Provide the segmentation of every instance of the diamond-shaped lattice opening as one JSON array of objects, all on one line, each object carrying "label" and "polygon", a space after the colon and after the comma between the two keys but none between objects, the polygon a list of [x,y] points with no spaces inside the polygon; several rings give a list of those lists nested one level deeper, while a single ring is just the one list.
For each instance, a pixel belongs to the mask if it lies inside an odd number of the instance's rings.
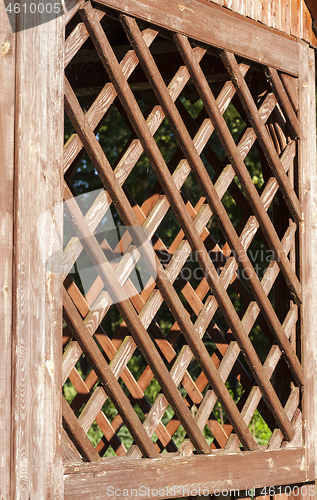
[{"label": "diamond-shaped lattice opening", "polygon": [[155,195],[161,191],[156,175],[152,168],[149,160],[145,153],[142,153],[139,159],[133,168],[127,179],[125,180],[124,187],[126,187],[131,196],[133,196],[133,202],[137,204],[147,212],[148,212],[151,207],[144,207],[143,204],[147,202],[152,196],[155,200]]},{"label": "diamond-shaped lattice opening", "polygon": [[271,438],[272,432],[271,430],[259,412],[256,410],[249,425],[249,428],[257,443],[262,446],[267,444],[268,443],[270,438]]},{"label": "diamond-shaped lattice opening", "polygon": [[[238,58],[234,81],[242,76],[251,94],[270,141],[270,149],[252,126],[250,98],[243,98],[230,79],[225,55],[214,49],[207,51],[193,44],[179,50],[181,41],[142,23],[140,33],[149,49],[139,46],[137,23],[127,38],[131,19],[121,25],[118,18],[93,10],[98,16],[120,68],[110,53],[105,54],[107,69],[103,66],[96,49],[99,35],[93,40],[85,34],[82,45],[67,65],[66,74],[71,86],[66,91],[73,121],[65,120],[65,180],[73,196],[104,188],[109,190],[81,211],[95,239],[78,252],[77,265],[98,247],[107,256],[121,257],[130,241],[123,221],[131,220],[131,212],[150,231],[153,247],[162,266],[159,276],[135,295],[128,293],[128,287],[138,288],[130,268],[124,268],[119,278],[127,295],[126,304],[112,304],[103,281],[103,272],[90,275],[89,287],[85,291],[75,265],[63,283],[76,308],[75,313],[66,301],[66,312],[82,334],[85,327],[110,366],[149,439],[161,453],[191,454],[199,450],[187,436],[192,434],[184,421],[184,407],[175,414],[160,378],[162,373],[148,365],[150,351],[162,358],[169,387],[178,390],[192,417],[191,428],[196,425],[212,449],[223,448],[230,452],[266,444],[272,439],[275,447],[282,446],[281,420],[275,421],[274,392],[281,405],[277,413],[281,417],[285,408],[291,421],[300,402],[294,366],[291,371],[278,351],[275,327],[299,355],[300,349],[298,311],[288,283],[295,282],[299,273],[295,209],[284,203],[285,187],[274,179],[271,155],[280,169],[285,167],[291,188],[297,194],[296,148],[283,110],[279,107],[265,75],[266,68],[250,65]],[[141,456],[125,423],[127,415],[119,415],[110,397],[105,400],[97,375],[85,362],[86,356],[79,354],[64,388],[64,395],[100,456]],[[198,361],[197,346],[203,347],[221,380],[216,383]],[[64,324],[64,343],[70,351],[65,354],[65,364],[76,351],[71,328]],[[192,51],[200,64],[207,86],[201,77],[191,78],[196,67],[186,57],[186,50]],[[249,256],[250,273],[238,257],[237,246]],[[284,251],[292,269],[271,251],[274,246]],[[103,230],[108,213],[115,224],[113,235]],[[76,14],[67,27],[67,35],[77,26],[80,18]],[[216,99],[217,108],[209,109],[205,94]],[[220,197],[219,213],[212,213],[216,195]],[[76,246],[75,233],[70,231],[65,238]],[[135,345],[141,342],[138,330],[142,331],[148,346]],[[135,44],[140,48],[140,62],[131,48]],[[138,256],[136,265],[143,271],[146,263]],[[246,429],[239,435],[236,418]],[[220,127],[219,110],[228,128]],[[99,165],[100,145],[106,157]],[[232,401],[240,413],[232,417]],[[89,413],[97,400],[99,405],[95,413]],[[121,72],[131,91],[122,84]],[[165,288],[163,279],[168,279],[171,286]],[[145,66],[152,56],[152,69]],[[164,97],[167,91],[175,105]],[[210,272],[213,265],[220,278]],[[84,136],[88,126],[93,133]],[[221,384],[221,397],[215,394]],[[116,283],[116,264],[112,264]],[[198,244],[196,229],[203,244]],[[154,68],[157,76],[148,76]],[[218,191],[210,198],[210,189]],[[183,216],[188,211],[191,221]],[[176,198],[175,186],[181,196]],[[278,239],[272,233],[273,225]]]}]

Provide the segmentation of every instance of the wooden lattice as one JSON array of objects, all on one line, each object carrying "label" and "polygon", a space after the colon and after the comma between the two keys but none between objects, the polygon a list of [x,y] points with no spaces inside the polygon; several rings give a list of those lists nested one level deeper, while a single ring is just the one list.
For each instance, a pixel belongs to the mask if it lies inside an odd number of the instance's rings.
[{"label": "wooden lattice", "polygon": [[[64,441],[64,462],[100,460],[111,446],[117,456],[156,457],[162,451],[172,454],[214,453],[219,448],[229,453],[241,450],[274,449],[302,446],[302,421],[300,388],[303,384],[303,371],[300,360],[300,306],[302,297],[299,275],[298,225],[302,217],[302,208],[298,198],[297,143],[299,135],[297,79],[269,67],[240,59],[232,53],[196,44],[183,35],[146,26],[134,18],[112,11],[102,12],[87,2],[69,24],[65,48],[65,108],[75,130],[66,143],[64,150],[64,200],[70,200],[78,194],[72,175],[80,178],[78,166],[85,152],[89,157],[104,188],[85,215],[75,201],[69,205],[68,215],[76,232],[64,249],[64,329],[63,382],[75,388],[76,394],[70,406],[63,397]],[[125,292],[133,265],[129,253],[115,269],[107,262],[104,249],[110,246],[96,237],[95,232],[105,213],[112,205],[126,226],[141,226],[150,232],[156,254],[157,281],[129,299]],[[132,132],[112,166],[97,133],[114,106]],[[147,156],[157,179],[141,204],[137,202],[126,181],[142,155]],[[84,250],[100,272],[85,297],[69,271]],[[248,251],[255,242],[274,256],[263,275],[259,277]],[[170,159],[164,159],[160,150],[160,126],[167,122],[179,145]],[[273,434],[264,446],[256,441],[250,424],[257,409]],[[247,125],[239,138],[228,127],[225,117],[231,105]],[[195,255],[203,276],[198,284],[182,273],[190,254]],[[251,151],[255,151],[261,164],[262,186],[251,175],[246,159]],[[159,231],[169,212],[175,219],[171,245],[164,242]],[[105,326],[105,319],[115,307],[123,320],[113,335]],[[144,361],[143,373],[137,380],[128,364],[140,349]],[[265,361],[259,358],[258,346],[251,335],[254,331],[269,346]],[[202,101],[197,117],[192,117],[184,103],[184,95],[193,102]],[[238,225],[231,222],[226,207],[229,199],[241,216]],[[169,331],[164,331],[159,316],[168,308],[173,318]],[[120,438],[120,431],[125,425],[134,441],[128,450]],[[145,393],[155,378],[159,386],[155,398],[150,402]],[[78,368],[83,355],[92,369],[86,379]],[[102,436],[95,447],[86,434],[93,426]],[[222,159],[212,146],[210,138],[216,135],[224,153]],[[148,259],[147,247],[135,248],[134,259]],[[238,381],[239,398],[231,393],[229,379]],[[192,185],[201,194],[195,204],[189,197]],[[117,411],[108,416],[105,404],[109,399]],[[117,304],[112,306],[113,298],[104,287],[116,294]],[[222,238],[215,237],[212,229],[217,225]],[[116,31],[120,34],[119,43],[112,34]]]}]

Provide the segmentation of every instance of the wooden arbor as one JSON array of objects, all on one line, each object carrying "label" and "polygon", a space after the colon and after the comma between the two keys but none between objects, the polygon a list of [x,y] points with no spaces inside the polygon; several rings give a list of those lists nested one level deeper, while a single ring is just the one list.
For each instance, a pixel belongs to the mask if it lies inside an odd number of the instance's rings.
[{"label": "wooden arbor", "polygon": [[[6,96],[4,129],[9,131],[4,148],[8,169],[3,187],[2,207],[6,235],[11,235],[1,253],[4,303],[2,427],[11,431],[1,435],[4,453],[2,498],[107,498],[107,487],[134,490],[143,498],[194,496],[191,491],[241,490],[266,486],[291,485],[315,480],[315,334],[316,326],[313,287],[317,271],[314,264],[315,224],[315,91],[314,52],[305,43],[261,27],[204,2],[189,0],[184,4],[130,0],[126,6],[116,0],[79,4],[65,17],[7,39],[3,63],[8,66],[4,88],[16,87],[16,96]],[[111,304],[122,285],[129,287],[130,261],[126,257],[115,270],[105,260],[103,249],[107,243],[93,236],[106,211],[113,205],[126,226],[142,226],[150,232],[157,255],[157,279],[152,286],[128,299],[123,292],[115,306]],[[74,174],[80,180],[79,162],[86,152],[105,188],[85,214],[75,202],[68,213],[76,233],[63,250],[63,277],[46,269],[41,253],[50,254],[54,246],[54,235],[62,226],[62,213],[56,213],[51,225],[38,226],[42,213],[77,195]],[[101,125],[115,107],[132,132],[111,166],[98,135]],[[128,180],[143,153],[148,157],[156,179],[141,203],[129,189]],[[84,250],[100,272],[85,297],[69,273],[74,262]],[[256,240],[275,256],[261,277],[256,273],[249,251]],[[268,442],[260,447],[248,427],[257,408],[272,433]],[[165,120],[179,144],[170,159],[163,158],[160,148],[160,127]],[[233,106],[246,125],[239,138],[229,129],[225,118],[228,107]],[[190,253],[194,253],[203,276],[198,285],[182,274]],[[64,85],[65,109],[74,129],[62,152],[62,89]],[[251,151],[258,151],[263,184],[258,187],[246,160]],[[112,307],[117,308],[124,321],[113,334],[102,323]],[[169,245],[160,236],[160,226],[171,212],[177,223]],[[138,347],[144,359],[144,369],[137,381],[128,365]],[[255,327],[269,344],[264,361],[259,359],[259,346],[250,340]],[[225,196],[234,201],[240,216],[235,226],[226,211]],[[71,405],[59,393],[68,379],[77,393]],[[166,305],[174,323],[164,332],[158,311]],[[229,376],[238,381],[240,392],[237,404],[226,384]],[[95,447],[86,435],[93,424],[101,430],[101,439]],[[202,101],[197,117],[188,112],[183,100]],[[160,386],[153,401],[147,400],[146,389],[154,378]],[[92,369],[86,379],[76,368],[84,355]],[[119,437],[124,425],[134,441],[128,450]],[[216,241],[209,223],[215,219],[225,241]],[[221,158],[212,146],[211,138],[216,135],[225,155]],[[113,419],[105,412],[105,401],[109,399],[117,412]],[[34,88],[25,85],[26,74],[34,67]],[[174,434],[180,427],[184,430],[182,442],[176,442]],[[102,458],[111,445],[117,456]],[[64,310],[64,353],[62,349],[62,305]],[[225,419],[217,419],[217,404],[225,414]],[[134,249],[135,260],[148,257]],[[169,406],[174,410],[173,418],[165,418]],[[12,240],[15,258],[11,277]],[[12,397],[8,377],[12,369]],[[37,73],[44,56],[45,68]],[[62,32],[66,17],[66,38]],[[137,404],[145,418],[136,412]]]}]

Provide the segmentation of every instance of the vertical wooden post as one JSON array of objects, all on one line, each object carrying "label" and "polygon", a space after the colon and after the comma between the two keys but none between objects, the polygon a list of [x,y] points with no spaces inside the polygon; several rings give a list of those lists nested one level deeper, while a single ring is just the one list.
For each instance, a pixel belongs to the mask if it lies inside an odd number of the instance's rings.
[{"label": "vertical wooden post", "polygon": [[1,1],[0,8],[0,43],[1,47],[0,62],[0,140],[1,162],[0,201],[0,332],[0,350],[1,354],[0,369],[0,486],[0,500],[10,499],[10,444],[11,412],[11,341],[12,319],[12,253],[13,231],[13,180],[14,158],[14,103],[15,95],[14,91],[15,83],[15,39],[5,9],[5,4]]},{"label": "vertical wooden post", "polygon": [[306,464],[307,478],[311,480],[316,479],[315,463],[317,456],[317,367],[316,363],[317,355],[317,264],[316,260],[317,240],[317,183],[316,160],[316,111],[315,88],[315,70],[314,51],[305,44],[301,46],[301,68],[299,82],[299,106],[301,130],[301,139],[299,143],[300,187],[300,196],[304,211],[304,220],[300,228],[301,250],[302,254],[301,265],[301,280],[303,288],[302,322],[303,342],[303,356],[305,375],[304,403],[303,407],[306,456]]},{"label": "vertical wooden post", "polygon": [[49,256],[54,247],[55,230],[62,230],[62,211],[54,214],[54,222],[40,225],[39,220],[45,211],[62,202],[61,191],[63,128],[63,16],[26,30],[27,15],[17,17],[19,31],[16,35],[15,164],[14,185],[14,290],[13,313],[13,380],[12,384],[13,406],[11,477],[11,499],[57,500],[63,498],[63,483],[61,453],[61,385],[62,289],[61,276],[46,270],[43,255]]}]

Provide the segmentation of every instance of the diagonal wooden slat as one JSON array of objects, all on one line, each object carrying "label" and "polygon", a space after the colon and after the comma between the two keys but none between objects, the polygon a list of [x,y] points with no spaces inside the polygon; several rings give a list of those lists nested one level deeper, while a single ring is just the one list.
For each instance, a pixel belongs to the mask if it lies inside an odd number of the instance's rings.
[{"label": "diagonal wooden slat", "polygon": [[[72,32],[67,38],[64,44],[64,53],[65,51],[64,60],[64,67],[66,67],[78,51],[89,37],[89,35],[83,23],[78,23]],[[97,14],[99,21],[104,17],[105,13],[99,10]]]},{"label": "diagonal wooden slat", "polygon": [[[262,230],[275,252],[282,272],[295,301],[301,303],[301,286],[297,277],[289,261],[285,256],[279,239],[268,215],[261,204],[260,198],[246,167],[241,157],[238,152],[234,141],[226,123],[218,109],[213,95],[209,86],[199,65],[193,60],[191,47],[188,40],[184,37],[180,35],[175,35],[175,39],[178,45],[181,54],[190,71],[197,82],[196,88],[204,103],[210,117],[213,122],[223,146],[231,161],[233,167],[245,190],[245,193],[254,212],[261,225]],[[274,148],[280,166],[279,171],[283,179],[289,186],[289,180],[286,174]],[[266,130],[253,101],[254,108],[255,106],[260,128]],[[290,188],[297,200],[298,212],[300,212],[300,205],[291,185]],[[281,191],[281,183],[274,170]],[[299,218],[295,216],[295,221],[299,222]],[[298,366],[298,376],[301,372]]]},{"label": "diagonal wooden slat", "polygon": [[90,461],[97,461],[101,458],[95,449],[91,442],[82,428],[78,423],[75,415],[72,410],[69,406],[64,397],[62,399],[62,409],[64,422],[69,435],[79,451],[85,460]]},{"label": "diagonal wooden slat", "polygon": [[[199,451],[208,453],[210,449],[205,439],[200,432],[197,427],[181,396],[173,382],[167,369],[149,337],[134,309],[127,297],[124,291],[116,279],[112,269],[104,263],[105,257],[95,237],[90,230],[74,199],[69,199],[67,208],[70,210],[70,219],[78,236],[83,237],[83,243],[88,254],[93,262],[100,270],[102,274],[102,278],[113,296],[118,307],[138,345],[142,348],[145,357],[160,385],[169,399],[171,404],[175,409],[183,423],[185,429]],[[99,144],[88,125],[85,130],[90,130],[92,135],[90,139],[92,143],[96,141],[95,147],[98,145],[100,149],[97,154],[103,154]],[[78,105],[75,112],[77,117],[81,112]],[[75,102],[73,101],[73,108],[70,107],[69,112],[74,112]],[[117,196],[113,192],[112,197],[116,200]],[[134,216],[131,222],[137,223]],[[148,264],[153,266],[153,263],[148,260]],[[87,338],[87,342],[90,343],[91,337]],[[123,201],[123,192],[120,198]],[[84,147],[89,147],[87,142]],[[115,177],[110,167],[113,178]],[[141,240],[140,244],[146,245]],[[85,119],[82,113],[81,119]],[[104,160],[100,159],[103,164]],[[138,421],[142,428],[142,424]]]},{"label": "diagonal wooden slat", "polygon": [[83,462],[82,457],[68,435],[64,428],[62,428],[62,456],[63,464],[78,463]]},{"label": "diagonal wooden slat", "polygon": [[274,93],[284,114],[284,116],[291,130],[294,137],[300,138],[300,128],[299,121],[282,82],[278,73],[274,68],[268,68],[267,73],[268,78],[269,76],[269,82],[271,85]]},{"label": "diagonal wooden slat", "polygon": [[116,405],[118,412],[123,413],[128,428],[144,455],[149,456],[157,456],[157,452],[153,444],[144,431],[140,422],[123,391],[110,369],[107,362],[98,348],[96,344],[89,334],[76,309],[64,288],[63,299],[64,310],[67,316],[67,320],[78,342],[89,360],[106,392],[110,395],[112,402]]},{"label": "diagonal wooden slat", "polygon": [[265,128],[259,118],[258,111],[246,83],[239,70],[237,62],[234,55],[227,52],[222,52],[222,58],[231,75],[233,83],[235,84],[237,92],[247,114],[249,120],[257,135],[258,140],[262,148],[273,173],[277,180],[282,193],[290,211],[296,222],[300,222],[302,218],[302,211],[300,203],[290,183],[288,178],[285,174],[279,160],[277,153],[272,144]]}]

